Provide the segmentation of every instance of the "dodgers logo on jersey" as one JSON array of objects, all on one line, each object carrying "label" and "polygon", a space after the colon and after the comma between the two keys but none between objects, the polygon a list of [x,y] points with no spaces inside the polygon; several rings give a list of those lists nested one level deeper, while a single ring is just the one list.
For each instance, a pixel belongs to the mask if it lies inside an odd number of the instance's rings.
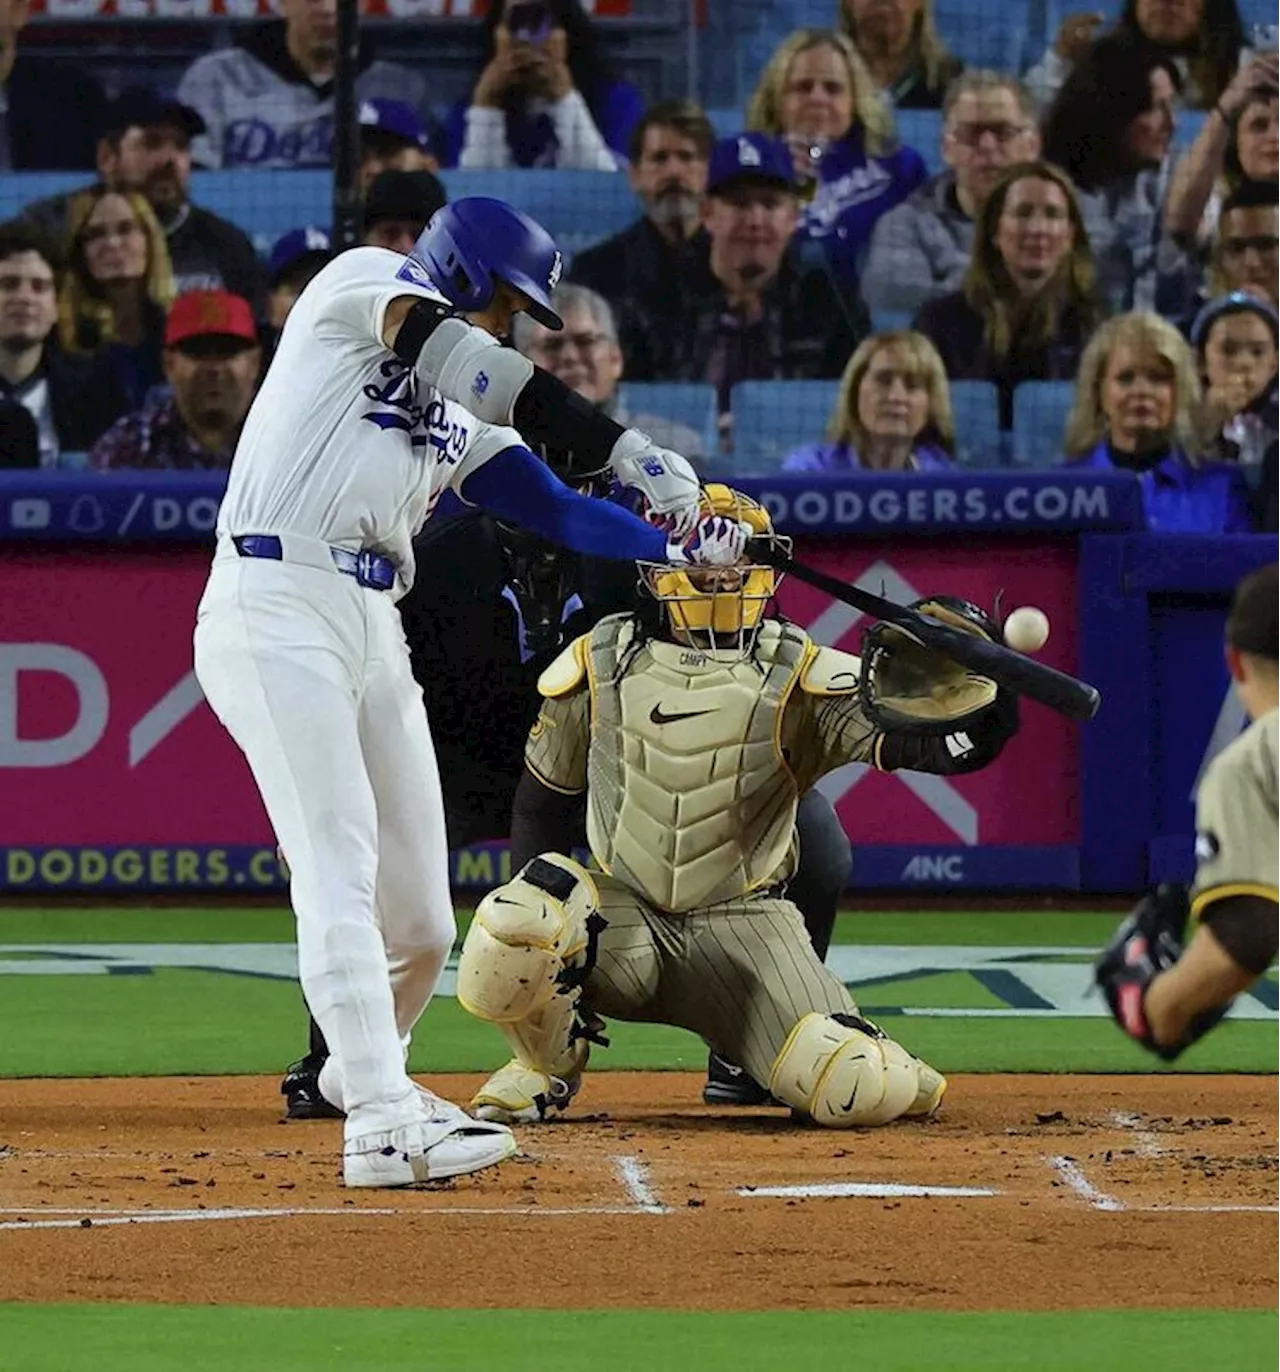
[{"label": "dodgers logo on jersey", "polygon": [[457,461],[466,450],[469,440],[469,427],[450,418],[446,403],[437,396],[425,406],[418,403],[418,383],[416,373],[399,359],[389,359],[381,364],[379,371],[385,385],[371,383],[364,386],[362,395],[377,406],[360,416],[385,431],[398,431],[407,434],[413,449],[431,448],[437,460],[451,464]]},{"label": "dodgers logo on jersey", "polygon": [[434,290],[435,285],[427,270],[422,264],[412,257],[408,257],[396,274],[397,279],[404,280],[408,282]]}]

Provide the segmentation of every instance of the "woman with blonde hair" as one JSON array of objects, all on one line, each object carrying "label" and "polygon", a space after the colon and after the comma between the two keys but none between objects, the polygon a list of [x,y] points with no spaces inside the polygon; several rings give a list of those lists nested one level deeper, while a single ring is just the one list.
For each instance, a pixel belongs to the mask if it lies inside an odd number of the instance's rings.
[{"label": "woman with blonde hair", "polygon": [[1063,172],[1044,161],[1016,164],[1005,171],[983,204],[975,229],[973,253],[962,289],[924,304],[913,326],[934,341],[951,380],[989,380],[999,389],[1002,428],[1011,428],[1014,388],[1023,381],[1066,380],[1073,376],[1086,340],[1102,315],[1094,291],[1094,271],[1089,239],[1072,184]]},{"label": "woman with blonde hair", "polygon": [[876,221],[928,179],[925,164],[918,151],[897,144],[891,113],[878,96],[874,82],[851,40],[844,33],[804,28],[789,35],[767,65],[747,111],[748,129],[783,138],[791,149],[798,181],[812,193],[800,225],[799,236],[824,254],[835,278],[843,288],[855,288],[862,257]]},{"label": "woman with blonde hair", "polygon": [[1066,446],[1070,468],[1132,471],[1140,481],[1149,529],[1158,532],[1240,533],[1252,530],[1242,472],[1237,464],[1203,459],[1199,426],[1201,388],[1191,350],[1179,330],[1162,317],[1148,312],[1134,312],[1113,318],[1098,329],[1085,350],[1078,372],[1075,404],[1067,423]]},{"label": "woman with blonde hair", "polygon": [[903,330],[870,336],[859,345],[845,369],[825,442],[805,445],[788,455],[781,469],[788,472],[899,471],[926,471],[946,469],[953,465],[954,425],[947,379],[941,358],[929,340],[919,333]]},{"label": "woman with blonde hair", "polygon": [[933,0],[841,0],[839,28],[852,40],[886,100],[898,108],[941,109],[948,85],[963,69],[963,63],[948,51],[937,32]]},{"label": "woman with blonde hair", "polygon": [[68,206],[69,263],[59,307],[59,332],[62,345],[69,354],[103,353],[110,357],[128,394],[131,408],[140,406],[148,389],[163,380],[162,355],[165,315],[175,295],[173,268],[164,234],[146,198],[134,191],[114,191],[99,185],[73,195]]}]

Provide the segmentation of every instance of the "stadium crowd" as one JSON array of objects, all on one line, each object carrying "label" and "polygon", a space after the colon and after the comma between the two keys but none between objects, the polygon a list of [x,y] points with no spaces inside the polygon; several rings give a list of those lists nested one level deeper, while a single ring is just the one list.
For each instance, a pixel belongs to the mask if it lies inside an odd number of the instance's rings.
[{"label": "stadium crowd", "polygon": [[[1212,532],[1276,529],[1278,192],[1278,70],[1274,26],[1248,33],[1235,0],[1127,0],[1112,24],[1074,13],[1025,72],[965,65],[940,38],[933,0],[830,0],[829,28],[798,27],[776,47],[734,129],[719,129],[693,100],[656,100],[609,70],[594,23],[576,0],[493,0],[481,24],[484,55],[468,100],[435,108],[430,72],[381,55],[393,45],[363,41],[357,81],[363,241],[405,253],[447,195],[440,170],[552,169],[628,179],[639,208],[634,224],[567,257],[559,335],[524,321],[512,343],[589,399],[684,451],[712,476],[743,468],[733,415],[740,385],[826,381],[827,388],[774,388],[771,403],[795,411],[771,470],[817,474],[1061,463],[1137,472],[1153,529]],[[334,251],[328,225],[297,224],[260,255],[244,228],[194,202],[192,169],[238,169],[260,178],[333,165],[335,0],[279,0],[283,17],[242,28],[233,44],[197,58],[171,90],[132,85],[109,96],[76,64],[24,54],[29,0],[0,0],[0,171],[83,171],[84,185],[14,207],[0,230],[0,467],[225,468],[291,303]],[[897,134],[900,114],[938,110],[939,147],[910,147]],[[1200,119],[1195,139],[1177,145],[1178,120]],[[984,427],[964,438],[985,404]]]}]

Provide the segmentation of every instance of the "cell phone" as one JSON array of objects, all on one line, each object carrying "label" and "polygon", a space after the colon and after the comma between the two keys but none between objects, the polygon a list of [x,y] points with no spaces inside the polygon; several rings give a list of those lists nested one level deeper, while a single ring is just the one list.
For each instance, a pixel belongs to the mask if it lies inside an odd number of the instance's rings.
[{"label": "cell phone", "polygon": [[518,41],[538,45],[544,43],[549,36],[553,26],[553,18],[549,6],[539,0],[521,0],[521,2],[511,5],[505,14],[505,22],[513,38]]},{"label": "cell phone", "polygon": [[1275,53],[1280,47],[1280,24],[1255,23],[1252,27],[1251,34],[1251,45],[1256,53]]}]

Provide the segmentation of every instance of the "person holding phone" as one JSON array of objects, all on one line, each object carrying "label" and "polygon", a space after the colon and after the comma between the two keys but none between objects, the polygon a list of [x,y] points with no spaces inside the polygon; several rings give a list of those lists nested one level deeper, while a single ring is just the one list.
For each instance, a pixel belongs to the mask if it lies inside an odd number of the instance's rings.
[{"label": "person holding phone", "polygon": [[486,62],[469,101],[454,106],[447,123],[449,164],[468,169],[531,167],[609,171],[625,166],[630,137],[644,110],[644,98],[632,84],[613,79],[599,55],[594,31],[578,0],[496,0],[483,23]]}]

